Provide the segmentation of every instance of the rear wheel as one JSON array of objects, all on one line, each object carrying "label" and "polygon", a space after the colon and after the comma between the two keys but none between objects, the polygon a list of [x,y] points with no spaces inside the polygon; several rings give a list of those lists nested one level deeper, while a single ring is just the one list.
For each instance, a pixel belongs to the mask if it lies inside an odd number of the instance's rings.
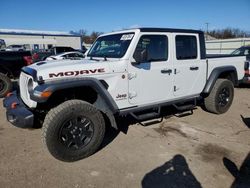
[{"label": "rear wheel", "polygon": [[227,112],[231,105],[233,100],[234,94],[234,88],[233,84],[230,80],[224,79],[218,79],[215,84],[211,92],[208,97],[204,99],[205,105],[206,110],[213,113],[217,114],[221,114]]},{"label": "rear wheel", "polygon": [[4,97],[8,93],[12,90],[12,83],[10,79],[7,75],[0,73],[0,98]]},{"label": "rear wheel", "polygon": [[102,115],[95,107],[88,103],[83,101],[77,100],[71,100],[63,103],[57,107],[51,110],[47,115],[44,122],[42,130],[43,134],[42,133],[43,140],[47,148],[52,155],[56,158],[63,161],[74,161],[85,158],[93,154],[99,147],[103,140],[105,131],[105,124],[104,119]]}]

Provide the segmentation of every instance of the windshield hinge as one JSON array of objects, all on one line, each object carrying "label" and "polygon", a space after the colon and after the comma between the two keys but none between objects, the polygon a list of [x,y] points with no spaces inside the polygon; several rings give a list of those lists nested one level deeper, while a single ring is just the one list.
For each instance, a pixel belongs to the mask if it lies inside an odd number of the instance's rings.
[{"label": "windshield hinge", "polygon": [[128,73],[128,79],[130,80],[137,77],[137,74],[135,73]]},{"label": "windshield hinge", "polygon": [[129,99],[131,99],[137,96],[137,93],[135,91],[131,91],[130,93],[129,91]]}]

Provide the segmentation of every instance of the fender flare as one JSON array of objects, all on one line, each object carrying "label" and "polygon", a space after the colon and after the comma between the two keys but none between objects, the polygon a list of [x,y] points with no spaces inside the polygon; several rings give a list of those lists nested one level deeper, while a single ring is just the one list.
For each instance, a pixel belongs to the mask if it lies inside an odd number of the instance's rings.
[{"label": "fender flare", "polygon": [[234,80],[237,85],[238,81],[238,77],[236,68],[233,66],[224,66],[222,67],[218,67],[213,70],[210,75],[207,81],[202,93],[209,94],[211,91],[216,81],[221,74],[227,72],[233,72],[234,74],[234,79],[236,80]]},{"label": "fender flare", "polygon": [[72,90],[76,87],[82,87],[86,86],[90,87],[97,92],[97,99],[93,104],[96,108],[105,114],[109,119],[112,127],[116,128],[117,129],[118,128],[116,122],[114,115],[119,112],[117,104],[115,102],[107,90],[102,83],[98,79],[92,78],[78,78],[80,79],[61,80],[48,82],[37,86],[31,91],[29,91],[31,100],[33,100],[39,103],[45,103],[50,98],[43,98],[40,96],[41,92],[47,91],[51,91],[53,93],[59,90],[66,89],[72,89]]}]

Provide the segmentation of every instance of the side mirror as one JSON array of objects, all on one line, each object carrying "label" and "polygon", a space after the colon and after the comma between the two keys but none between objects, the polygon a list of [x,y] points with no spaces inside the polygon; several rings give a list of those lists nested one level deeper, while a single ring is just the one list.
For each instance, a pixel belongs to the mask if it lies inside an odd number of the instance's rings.
[{"label": "side mirror", "polygon": [[148,54],[146,49],[142,50],[136,50],[133,56],[133,57],[135,60],[136,61],[132,63],[137,64],[145,62],[148,60]]}]

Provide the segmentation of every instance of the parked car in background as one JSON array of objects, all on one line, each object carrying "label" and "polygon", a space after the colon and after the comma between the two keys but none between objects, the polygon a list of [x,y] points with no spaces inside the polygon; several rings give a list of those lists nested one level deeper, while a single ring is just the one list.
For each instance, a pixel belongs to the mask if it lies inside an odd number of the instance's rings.
[{"label": "parked car in background", "polygon": [[32,52],[32,54],[34,62],[42,61],[46,59],[46,58],[50,56],[55,55],[66,52],[76,51],[78,51],[72,48],[73,47],[61,46],[55,46],[57,47],[53,47],[48,50],[44,51],[39,50],[39,51],[36,50]]},{"label": "parked car in background", "polygon": [[7,51],[25,51],[26,49],[24,45],[10,45],[4,50]]},{"label": "parked car in background", "polygon": [[1,51],[5,50],[6,46],[5,41],[2,39],[0,39],[0,51]]},{"label": "parked car in background", "polygon": [[0,97],[4,97],[6,94],[12,90],[12,84],[11,79],[15,79],[19,77],[22,67],[29,65],[33,63],[31,53],[30,51],[1,51],[0,54]]},{"label": "parked car in background", "polygon": [[[246,56],[248,61],[250,61],[250,46],[243,46],[230,53],[233,55]],[[243,83],[246,84],[250,84],[250,69],[249,65],[247,66],[245,68],[245,75],[243,79]],[[249,64],[249,62],[247,63]]]},{"label": "parked car in background", "polygon": [[230,54],[234,55],[243,55],[247,56],[247,59],[250,59],[250,46],[243,46],[237,49]]},{"label": "parked car in background", "polygon": [[84,58],[84,54],[80,52],[74,51],[72,52],[67,52],[56,55],[53,55],[46,58],[46,60],[57,60],[68,59],[72,59],[76,60],[78,59],[82,59]]}]

